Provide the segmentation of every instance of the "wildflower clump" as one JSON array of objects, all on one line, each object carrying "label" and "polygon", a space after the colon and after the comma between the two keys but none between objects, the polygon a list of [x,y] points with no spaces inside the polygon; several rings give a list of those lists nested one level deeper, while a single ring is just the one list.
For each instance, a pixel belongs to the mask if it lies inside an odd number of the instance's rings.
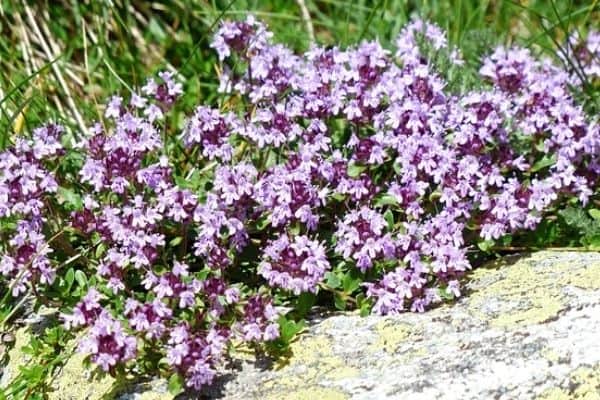
[{"label": "wildflower clump", "polygon": [[[313,47],[302,55],[273,42],[272,35],[258,20],[223,22],[212,43],[222,64],[219,87],[227,103],[197,106],[180,129],[168,116],[184,89],[172,73],[162,73],[128,98],[114,97],[106,105],[104,122],[92,125],[90,136],[66,148],[61,143],[62,128],[52,124],[35,131],[32,140],[21,140],[0,155],[0,217],[12,222],[10,236],[0,255],[0,270],[15,295],[56,285],[55,277],[66,274],[65,258],[74,255],[52,243],[58,231],[69,249],[86,254],[79,268],[86,276],[85,291],[74,305],[64,304],[62,318],[67,327],[84,331],[79,349],[104,371],[114,374],[130,371],[180,377],[188,387],[199,389],[213,380],[233,343],[283,342],[289,334],[282,306],[299,306],[299,299],[330,301],[343,308],[347,300],[378,315],[424,310],[443,299],[461,296],[460,280],[471,267],[468,250],[520,231],[535,229],[552,207],[567,201],[587,204],[598,188],[600,172],[600,131],[596,121],[587,116],[571,95],[572,74],[519,48],[498,48],[482,61],[479,86],[473,90],[453,90],[423,49],[423,38],[437,52],[446,52],[451,66],[461,67],[465,62],[437,26],[416,19],[398,37],[395,50],[384,49],[378,42],[364,42],[348,49]],[[52,168],[67,152],[81,162],[76,178],[57,176]],[[60,186],[80,200],[70,210],[52,198]],[[599,52],[594,34],[580,53]],[[585,65],[594,74],[596,64]]]}]

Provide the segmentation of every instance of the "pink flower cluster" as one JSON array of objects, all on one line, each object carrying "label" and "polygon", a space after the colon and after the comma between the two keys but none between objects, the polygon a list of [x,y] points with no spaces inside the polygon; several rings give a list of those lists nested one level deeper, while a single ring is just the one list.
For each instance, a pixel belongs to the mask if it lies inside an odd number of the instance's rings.
[{"label": "pink flower cluster", "polygon": [[26,284],[51,284],[55,281],[56,272],[49,258],[52,249],[43,231],[45,221],[47,216],[45,212],[46,200],[54,195],[58,188],[56,177],[46,166],[47,162],[62,154],[63,148],[60,141],[64,129],[60,125],[51,124],[35,129],[31,139],[17,137],[14,145],[0,154],[0,218],[8,223],[1,230],[14,225],[14,233],[8,238],[2,238],[3,244],[0,248],[0,274],[8,280],[13,296],[17,296],[27,290]]},{"label": "pink flower cluster", "polygon": [[[538,62],[526,49],[498,48],[482,62],[481,89],[458,93],[452,92],[419,44],[425,41],[437,52],[446,52],[454,66],[464,62],[439,27],[417,19],[403,29],[393,50],[384,49],[378,42],[365,42],[347,49],[314,47],[302,55],[272,41],[272,34],[258,20],[223,23],[211,44],[223,63],[220,90],[233,99],[220,109],[202,105],[192,113],[178,136],[166,117],[184,89],[171,73],[161,73],[128,99],[113,96],[105,110],[106,123],[93,126],[92,135],[69,151],[84,156],[77,184],[60,181],[82,196],[82,206],[69,217],[75,245],[92,250],[86,269],[99,282],[63,319],[69,328],[88,328],[80,349],[106,372],[133,365],[139,355],[166,360],[165,374],[179,374],[191,388],[199,389],[213,380],[233,338],[256,343],[280,339],[278,304],[296,295],[330,289],[323,282],[328,274],[357,273],[365,279],[361,288],[379,315],[424,310],[448,295],[461,296],[459,280],[471,266],[466,251],[477,242],[536,227],[553,204],[573,198],[586,205],[600,182],[600,128],[570,96],[571,75],[546,60]],[[7,245],[0,250],[0,272],[12,283],[15,296],[27,290],[27,284],[53,284],[56,273],[45,222],[56,217],[48,206],[59,184],[45,165],[61,154],[60,127],[50,125],[35,131],[33,140],[22,140],[0,155],[0,218],[16,222]],[[598,52],[593,33],[588,52]]]},{"label": "pink flower cluster", "polygon": [[[570,75],[547,60],[537,62],[526,49],[499,48],[482,62],[481,77],[486,89],[463,93],[447,92],[445,83],[418,44],[425,41],[436,51],[446,51],[455,66],[464,64],[457,49],[450,48],[443,30],[419,19],[406,26],[398,38],[396,52],[384,49],[376,42],[367,42],[345,50],[314,47],[301,56],[271,41],[271,36],[262,24],[251,18],[246,21],[223,24],[213,45],[223,61],[234,60],[221,78],[222,91],[247,98],[241,109],[251,107],[253,116],[241,118],[239,140],[251,140],[258,149],[269,148],[278,155],[276,163],[259,172],[255,188],[257,208],[277,231],[296,231],[299,223],[313,241],[335,223],[333,255],[352,262],[362,272],[375,268],[382,279],[366,283],[367,295],[373,299],[375,313],[395,313],[408,309],[420,311],[440,299],[439,290],[459,296],[458,280],[470,266],[466,254],[465,231],[474,231],[484,240],[496,240],[507,234],[536,227],[547,209],[560,199],[576,197],[585,205],[598,184],[600,137],[598,123],[590,121],[569,93]],[[299,271],[298,252],[284,250],[290,240],[282,236],[263,252],[278,262],[263,262],[262,272],[272,286],[287,287],[297,292],[303,286],[290,277],[293,271]],[[305,290],[315,286],[315,275],[303,273]],[[589,52],[596,52],[593,32]],[[393,221],[389,224],[382,215],[387,211]],[[397,266],[389,269],[390,259]]]},{"label": "pink flower cluster", "polygon": [[[97,125],[93,134],[82,146],[85,157],[84,165],[80,172],[81,179],[91,190],[84,195],[83,209],[72,214],[72,226],[93,246],[104,245],[104,252],[96,253],[95,274],[103,283],[104,295],[92,288],[71,314],[62,315],[68,327],[90,327],[79,349],[90,354],[93,361],[106,371],[112,372],[135,356],[139,342],[144,353],[159,353],[166,357],[170,371],[184,377],[188,385],[198,389],[213,379],[233,334],[247,340],[271,340],[278,337],[278,326],[272,322],[279,316],[272,308],[271,300],[260,302],[249,311],[243,309],[255,300],[242,298],[239,287],[225,280],[222,270],[230,264],[228,253],[230,247],[241,248],[245,243],[244,225],[236,218],[244,218],[243,208],[235,206],[244,199],[245,190],[235,173],[256,175],[250,166],[237,165],[231,173],[222,165],[215,174],[224,184],[200,202],[197,195],[175,184],[169,158],[162,153],[164,143],[160,136],[160,122],[181,92],[170,74],[160,74],[161,81],[150,80],[140,95],[133,95],[127,105],[122,98],[112,98],[105,114],[115,124],[110,132]],[[200,107],[184,129],[185,143],[204,148],[201,158],[229,159],[232,151],[223,151],[231,128],[218,112]],[[188,258],[187,235],[196,240],[194,254],[203,260],[192,267],[182,260]],[[175,252],[171,241],[174,237],[185,242]],[[125,317],[122,322],[110,316],[109,308]],[[123,297],[125,302],[116,308],[111,299]],[[237,196],[226,196],[228,186],[236,192]]]}]

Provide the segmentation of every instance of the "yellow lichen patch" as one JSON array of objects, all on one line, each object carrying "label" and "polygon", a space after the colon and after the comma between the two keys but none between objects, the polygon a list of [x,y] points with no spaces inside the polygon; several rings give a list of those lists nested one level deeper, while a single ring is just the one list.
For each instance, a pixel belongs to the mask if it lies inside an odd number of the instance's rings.
[{"label": "yellow lichen patch", "polygon": [[595,368],[580,368],[574,371],[571,375],[572,380],[576,383],[577,386],[573,393],[575,397],[587,400],[596,400],[600,399],[600,365],[596,365]]},{"label": "yellow lichen patch", "polygon": [[560,296],[553,295],[549,295],[548,290],[540,289],[527,293],[527,297],[524,300],[524,309],[518,309],[503,313],[498,316],[491,321],[491,326],[502,327],[520,326],[540,323],[544,322],[556,316],[564,307],[563,303]]},{"label": "yellow lichen patch", "polygon": [[342,392],[330,388],[316,387],[310,387],[308,388],[300,389],[293,391],[282,393],[275,393],[267,397],[268,400],[339,400],[346,400],[348,397]]},{"label": "yellow lichen patch", "polygon": [[[595,290],[600,289],[600,263],[596,263],[588,266],[587,267],[572,273],[566,273],[562,281],[565,284],[573,285],[574,286],[585,289],[593,289]],[[568,265],[564,268],[567,269]]]},{"label": "yellow lichen patch", "polygon": [[554,363],[558,362],[560,358],[559,354],[553,349],[548,347],[542,349],[540,353],[545,359]]},{"label": "yellow lichen patch", "polygon": [[544,392],[537,400],[569,400],[570,398],[568,394],[566,392],[559,388],[553,388]]},{"label": "yellow lichen patch", "polygon": [[308,371],[303,377],[308,377],[312,379],[320,379],[333,381],[358,375],[358,370],[345,362],[340,357],[333,354],[333,343],[328,338],[319,336],[304,339],[292,344],[291,348],[293,353],[290,366],[290,369],[301,365],[307,367]]},{"label": "yellow lichen patch", "polygon": [[144,392],[136,398],[138,399],[136,400],[170,400],[174,399],[174,395],[173,397],[170,393],[165,393],[153,391],[147,391],[149,392]]},{"label": "yellow lichen patch", "polygon": [[292,357],[290,361],[293,363],[311,363],[324,357],[328,357],[332,356],[332,342],[326,336],[315,336],[311,337],[305,337],[291,344],[290,349],[292,353]]},{"label": "yellow lichen patch", "polygon": [[81,399],[94,400],[99,400],[112,391],[116,380],[110,376],[106,375],[95,377],[91,377],[88,369],[84,364],[85,355],[75,352],[67,361],[56,377],[54,377],[52,384],[53,391],[48,394],[49,400],[77,400]]},{"label": "yellow lichen patch", "polygon": [[410,336],[413,331],[412,326],[404,323],[395,323],[391,320],[383,320],[376,325],[375,329],[379,336],[377,342],[372,345],[372,350],[377,350],[382,349],[389,353],[394,353],[399,346]]},{"label": "yellow lichen patch", "polygon": [[[327,392],[311,394],[318,397],[296,397],[300,396],[309,396],[312,392],[301,391],[295,392],[299,388],[314,387],[321,391],[319,384],[330,383],[343,379],[357,376],[360,372],[338,356],[334,354],[331,340],[323,336],[304,337],[291,345],[291,356],[286,364],[280,364],[277,370],[277,375],[272,379],[263,383],[262,387],[269,393],[274,394],[284,392],[290,396],[284,398],[313,398],[317,399],[324,398],[338,399],[333,395],[343,395],[343,393],[327,389]],[[331,397],[322,397],[327,395]]]},{"label": "yellow lichen patch", "polygon": [[402,355],[402,357],[398,359],[401,360],[405,360],[403,361],[408,362],[415,359],[424,357],[428,355],[429,351],[424,347],[418,347]]},{"label": "yellow lichen patch", "polygon": [[570,390],[558,388],[553,388],[548,390],[541,395],[537,400],[561,400],[565,399],[588,400],[600,400],[600,363],[593,368],[582,367],[575,370],[570,376]]},{"label": "yellow lichen patch", "polygon": [[515,264],[499,269],[495,268],[491,269],[484,267],[478,269],[470,276],[474,283],[475,291],[469,295],[469,309],[473,315],[497,327],[522,326],[544,322],[556,316],[564,307],[564,296],[562,292],[562,284],[557,278],[563,275],[560,268],[550,268],[542,273],[534,270],[532,258],[518,260]]},{"label": "yellow lichen patch", "polygon": [[[474,290],[468,297],[469,307],[472,314],[493,326],[502,327],[520,326],[541,323],[554,318],[564,307],[565,300],[564,287],[570,285],[585,289],[600,289],[600,263],[588,264],[584,262],[564,262],[565,258],[570,258],[568,253],[544,251],[517,260],[512,266],[510,260],[498,261],[473,271],[470,276]],[[540,263],[554,262],[556,263],[540,267]]]},{"label": "yellow lichen patch", "polygon": [[[73,351],[76,344],[76,339],[68,344],[65,352],[72,353],[63,366],[57,370],[53,376],[47,376],[47,382],[50,388],[46,394],[49,400],[98,400],[108,398],[113,398],[119,387],[116,380],[109,375],[97,376],[91,373],[84,363],[85,356]],[[29,356],[21,350],[29,344],[32,336],[27,327],[19,329],[15,333],[15,344],[8,354],[9,360],[2,372],[2,386],[7,385],[18,373],[20,367],[32,362]],[[141,395],[140,400],[166,400],[174,398],[166,393],[159,393],[150,388]]]}]

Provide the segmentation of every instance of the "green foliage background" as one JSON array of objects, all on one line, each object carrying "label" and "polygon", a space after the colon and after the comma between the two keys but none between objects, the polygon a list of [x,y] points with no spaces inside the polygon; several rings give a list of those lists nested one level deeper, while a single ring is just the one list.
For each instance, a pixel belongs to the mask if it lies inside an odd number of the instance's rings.
[{"label": "green foliage background", "polygon": [[[182,112],[188,112],[196,103],[216,101],[216,56],[208,46],[213,30],[221,19],[244,18],[249,12],[268,23],[276,39],[298,50],[306,50],[311,43],[299,4],[304,4],[309,14],[315,40],[318,44],[347,46],[365,39],[377,39],[385,46],[391,43],[407,20],[416,15],[432,20],[448,31],[450,41],[462,49],[470,69],[475,69],[481,57],[499,43],[515,43],[529,46],[536,52],[554,56],[567,31],[579,30],[583,35],[589,27],[600,24],[600,6],[597,0],[406,0],[211,0],[48,0],[38,1],[0,0],[0,144],[5,144],[10,134],[18,134],[52,118],[80,130],[78,120],[89,121],[100,118],[100,106],[107,97],[129,85],[136,86],[159,69],[174,68],[185,78],[186,96],[180,107]],[[597,102],[598,92],[587,94]]]}]

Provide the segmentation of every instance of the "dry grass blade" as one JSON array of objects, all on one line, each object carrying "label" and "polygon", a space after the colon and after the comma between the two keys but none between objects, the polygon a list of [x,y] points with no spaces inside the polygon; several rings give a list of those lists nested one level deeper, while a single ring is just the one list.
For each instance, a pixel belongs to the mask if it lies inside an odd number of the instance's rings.
[{"label": "dry grass blade", "polygon": [[301,11],[303,21],[304,21],[309,39],[311,44],[315,43],[314,29],[311,17],[306,5],[305,0],[296,0],[297,3]]},{"label": "dry grass blade", "polygon": [[[80,130],[87,136],[87,128],[81,115],[78,110],[70,91],[69,87],[66,83],[61,71],[57,64],[53,63],[51,67],[60,85],[66,96],[68,106]],[[30,25],[40,44],[48,60],[49,61],[59,56],[59,54],[54,54],[41,31],[33,15],[30,7],[26,4],[24,4],[25,11]]]}]

